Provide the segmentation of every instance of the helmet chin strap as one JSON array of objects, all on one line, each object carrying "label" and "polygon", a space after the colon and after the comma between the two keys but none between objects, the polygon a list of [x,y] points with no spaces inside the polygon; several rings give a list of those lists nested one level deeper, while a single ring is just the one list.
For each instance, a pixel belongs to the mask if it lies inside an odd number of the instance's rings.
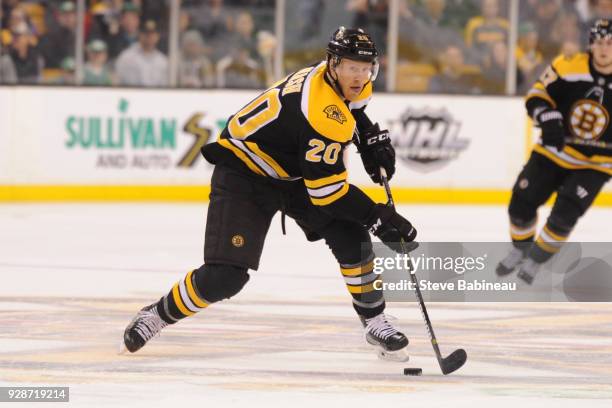
[{"label": "helmet chin strap", "polygon": [[341,87],[337,78],[337,73],[336,75],[336,79],[332,74],[332,69],[328,64],[328,71],[327,69],[326,75],[330,81],[332,86],[332,87],[336,93],[344,99],[346,100],[347,99],[343,92]]}]

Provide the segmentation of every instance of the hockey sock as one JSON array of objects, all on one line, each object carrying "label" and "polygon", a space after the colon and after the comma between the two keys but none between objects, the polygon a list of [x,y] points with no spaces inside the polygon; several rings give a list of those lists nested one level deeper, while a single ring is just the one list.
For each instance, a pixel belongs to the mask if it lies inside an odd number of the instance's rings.
[{"label": "hockey sock", "polygon": [[560,228],[555,228],[549,221],[544,227],[538,236],[534,244],[529,251],[529,257],[539,263],[544,263],[558,252],[563,244],[568,238],[570,231],[568,230],[561,231]]},{"label": "hockey sock", "polygon": [[359,315],[366,318],[370,318],[382,313],[385,308],[385,303],[382,289],[375,289],[375,282],[380,282],[380,276],[374,272],[373,263],[373,254],[365,260],[357,264],[341,264],[340,268],[349,292],[351,294],[354,308]]},{"label": "hockey sock", "polygon": [[192,315],[204,309],[209,305],[199,293],[194,281],[194,271],[190,271],[184,278],[175,284],[170,292],[165,296],[161,298],[157,305],[157,309],[158,313],[163,320],[170,324],[174,323],[184,318]]}]

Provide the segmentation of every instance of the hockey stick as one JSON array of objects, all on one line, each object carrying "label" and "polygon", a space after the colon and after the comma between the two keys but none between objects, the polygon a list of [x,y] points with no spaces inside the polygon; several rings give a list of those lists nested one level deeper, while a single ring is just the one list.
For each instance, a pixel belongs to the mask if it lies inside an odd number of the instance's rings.
[{"label": "hockey stick", "polygon": [[565,138],[565,143],[570,144],[585,146],[605,149],[612,150],[612,143],[602,142],[604,141],[590,140],[586,140],[578,138]]},{"label": "hockey stick", "polygon": [[[409,257],[408,258],[410,269],[410,278],[414,286],[420,310],[426,325],[430,340],[440,367],[443,374],[446,375],[451,373],[462,367],[465,363],[467,359],[467,352],[463,349],[458,349],[454,351],[446,357],[442,357],[440,349],[423,299],[413,265]],[[394,207],[394,203],[386,172],[383,167],[381,170],[381,179],[385,189],[388,201],[387,205]],[[409,255],[406,246],[407,243],[402,239],[400,243],[403,252],[407,255]]]}]

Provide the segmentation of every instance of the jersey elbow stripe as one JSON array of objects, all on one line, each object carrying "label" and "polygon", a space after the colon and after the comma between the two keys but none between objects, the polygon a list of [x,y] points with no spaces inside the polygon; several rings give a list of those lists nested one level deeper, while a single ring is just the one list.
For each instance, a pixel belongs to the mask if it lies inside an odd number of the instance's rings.
[{"label": "jersey elbow stripe", "polygon": [[325,197],[317,198],[311,196],[311,201],[314,205],[323,206],[328,205],[338,200],[348,193],[349,189],[349,183],[343,183],[341,187],[333,193]]},{"label": "jersey elbow stripe", "polygon": [[337,183],[314,189],[306,188],[310,196],[316,198],[320,198],[328,196],[342,188],[346,182],[342,181]]},{"label": "jersey elbow stripe", "polygon": [[554,108],[558,107],[554,100],[550,96],[546,90],[542,89],[532,88],[528,93],[526,99],[526,101],[530,101],[529,100],[534,98],[538,98],[542,99],[550,104]]},{"label": "jersey elbow stripe", "polygon": [[304,182],[307,188],[316,189],[322,187],[342,181],[346,181],[347,177],[347,172],[343,171],[342,173],[336,174],[326,177],[313,180],[309,179],[304,179]]}]

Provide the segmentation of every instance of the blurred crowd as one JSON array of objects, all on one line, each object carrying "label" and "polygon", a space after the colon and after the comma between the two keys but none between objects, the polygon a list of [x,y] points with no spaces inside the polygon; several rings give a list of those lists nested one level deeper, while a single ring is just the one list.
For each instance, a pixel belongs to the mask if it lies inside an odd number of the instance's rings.
[{"label": "blurred crowd", "polygon": [[[76,43],[78,19],[75,1],[30,0],[2,0],[0,11],[0,83],[8,83],[69,85],[79,83],[86,85],[164,87],[170,85],[169,40],[170,0],[90,0],[85,2],[86,8],[83,24],[84,40],[84,64],[80,79],[76,78]],[[276,38],[272,33],[274,26],[274,0],[182,0],[179,18],[177,85],[183,87],[195,87],[262,88],[273,81],[272,69]]]},{"label": "blurred crowd", "polygon": [[[509,58],[508,41],[510,26],[508,18],[509,1],[495,0],[418,0],[408,4],[400,25],[400,36],[398,74],[398,90],[440,93],[479,94],[500,94],[505,92]],[[520,0],[519,5],[519,23],[517,29],[517,41],[513,50],[516,60],[516,93],[523,94],[537,78],[548,63],[559,54],[571,55],[585,49],[588,44],[588,28],[596,18],[612,17],[612,0]],[[410,78],[403,81],[399,77]]]},{"label": "blurred crowd", "polygon": [[[69,84],[82,83],[86,85],[164,87],[170,85],[169,40],[170,0],[87,0],[83,27],[83,68],[78,79],[75,70],[77,23],[76,1],[48,0],[0,0],[0,83]],[[505,92],[509,59],[508,40],[510,29],[508,0],[399,0],[398,63],[394,71],[397,91],[470,94],[501,94]],[[275,0],[182,0],[179,15],[177,73],[177,86],[184,87],[262,88],[274,82],[274,60],[278,44],[275,35]],[[546,65],[558,54],[570,55],[586,48],[588,27],[595,18],[612,17],[612,0],[520,0],[518,38],[513,50],[516,60],[516,93],[524,93]],[[372,34],[381,51],[381,72],[376,87],[384,89],[388,71],[387,50],[390,0],[286,0],[283,65],[286,73],[322,58],[327,37],[340,24],[363,27]]]}]

